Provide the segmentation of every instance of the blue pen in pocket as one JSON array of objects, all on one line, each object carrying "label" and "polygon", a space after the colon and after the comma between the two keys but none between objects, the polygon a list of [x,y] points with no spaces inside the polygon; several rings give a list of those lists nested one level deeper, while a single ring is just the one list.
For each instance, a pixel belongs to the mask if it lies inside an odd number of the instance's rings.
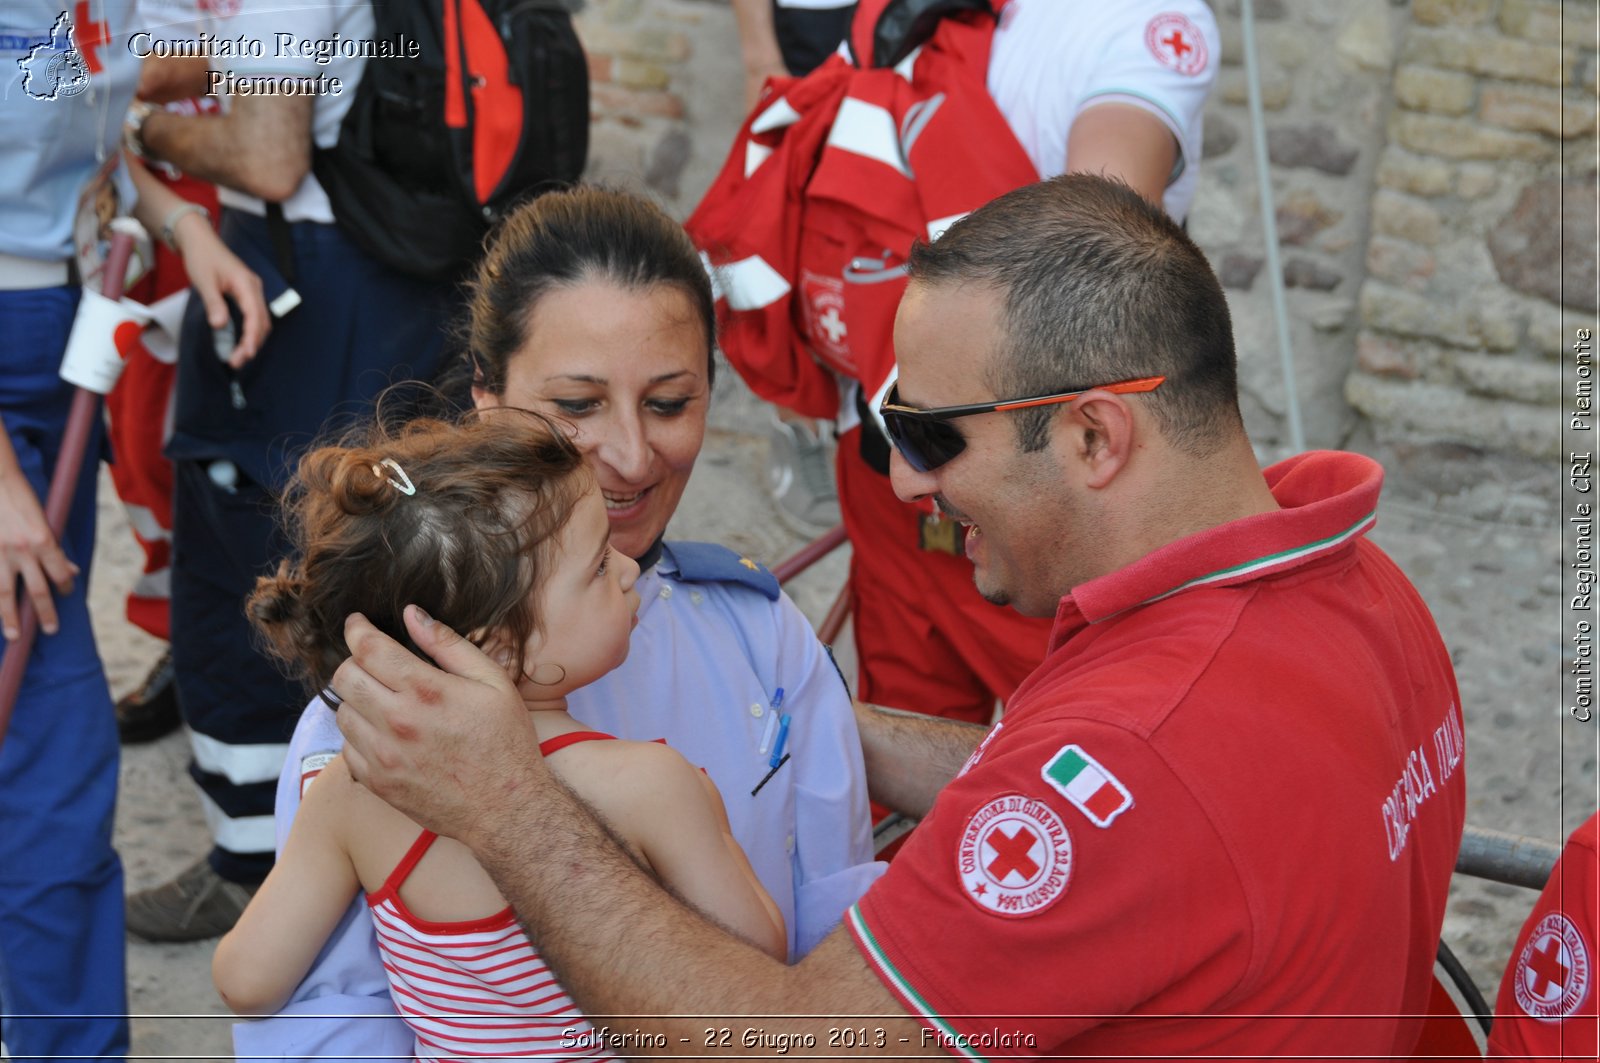
[{"label": "blue pen in pocket", "polygon": [[776,769],[782,761],[791,723],[791,715],[783,714],[780,719],[777,735],[769,761],[769,767]]},{"label": "blue pen in pocket", "polygon": [[[776,689],[770,704],[771,713],[759,752],[764,754],[771,744],[771,754],[768,760],[769,769],[751,792],[751,796],[755,796],[790,757],[785,751],[792,716],[779,712],[784,700],[784,688],[780,687]],[[776,725],[776,738],[772,736]]]},{"label": "blue pen in pocket", "polygon": [[766,715],[766,723],[758,749],[758,755],[766,756],[772,747],[780,722],[780,711],[785,695],[784,688],[778,687],[769,702],[770,711]]}]

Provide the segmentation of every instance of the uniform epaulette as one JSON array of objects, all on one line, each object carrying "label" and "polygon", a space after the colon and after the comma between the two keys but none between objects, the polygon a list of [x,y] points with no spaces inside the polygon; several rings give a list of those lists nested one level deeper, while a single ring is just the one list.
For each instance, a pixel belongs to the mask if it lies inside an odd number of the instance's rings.
[{"label": "uniform epaulette", "polygon": [[775,576],[763,565],[719,544],[698,542],[663,543],[663,553],[675,564],[680,578],[689,582],[721,582],[736,583],[757,591],[770,600],[777,600],[780,594],[780,586]]}]

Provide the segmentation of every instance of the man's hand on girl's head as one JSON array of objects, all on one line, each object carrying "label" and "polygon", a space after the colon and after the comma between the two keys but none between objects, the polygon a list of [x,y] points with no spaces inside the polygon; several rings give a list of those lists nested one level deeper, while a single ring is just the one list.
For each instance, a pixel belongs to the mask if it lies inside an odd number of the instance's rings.
[{"label": "man's hand on girl's head", "polygon": [[537,740],[521,698],[501,667],[457,633],[412,605],[404,611],[408,634],[441,666],[436,668],[417,657],[357,613],[346,619],[345,636],[352,655],[335,672],[331,685],[343,700],[336,717],[347,744],[344,753],[354,779],[431,831],[472,844],[475,835],[492,831],[495,817],[513,815],[519,797],[530,793],[529,781],[542,772]]}]

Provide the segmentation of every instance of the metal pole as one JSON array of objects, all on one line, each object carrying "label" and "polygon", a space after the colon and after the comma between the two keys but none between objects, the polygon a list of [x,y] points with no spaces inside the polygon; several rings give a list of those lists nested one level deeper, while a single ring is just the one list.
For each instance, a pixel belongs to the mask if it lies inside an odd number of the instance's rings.
[{"label": "metal pole", "polygon": [[847,536],[843,525],[838,525],[815,540],[803,547],[792,556],[774,565],[771,570],[775,578],[782,584],[798,576],[819,560],[847,541]]},{"label": "metal pole", "polygon": [[1306,443],[1300,408],[1282,272],[1264,124],[1252,0],[1241,0],[1241,14],[1250,118],[1265,241],[1266,266],[1278,336],[1290,440],[1295,453],[1305,452]]},{"label": "metal pole", "polygon": [[1458,873],[1536,890],[1543,889],[1561,852],[1561,846],[1539,839],[1468,825],[1465,829],[1455,868]]}]

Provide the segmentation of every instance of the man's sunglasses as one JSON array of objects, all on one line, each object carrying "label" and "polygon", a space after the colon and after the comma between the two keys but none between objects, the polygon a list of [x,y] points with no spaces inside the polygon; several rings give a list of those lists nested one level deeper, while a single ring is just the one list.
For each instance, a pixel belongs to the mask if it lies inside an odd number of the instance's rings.
[{"label": "man's sunglasses", "polygon": [[897,383],[891,387],[879,409],[891,441],[912,468],[920,472],[931,471],[958,456],[966,448],[966,440],[957,427],[947,422],[959,418],[988,412],[1005,412],[1070,402],[1091,390],[1102,390],[1119,394],[1146,393],[1154,390],[1165,381],[1166,376],[1153,376],[1093,387],[1016,400],[921,409],[900,404]]}]

